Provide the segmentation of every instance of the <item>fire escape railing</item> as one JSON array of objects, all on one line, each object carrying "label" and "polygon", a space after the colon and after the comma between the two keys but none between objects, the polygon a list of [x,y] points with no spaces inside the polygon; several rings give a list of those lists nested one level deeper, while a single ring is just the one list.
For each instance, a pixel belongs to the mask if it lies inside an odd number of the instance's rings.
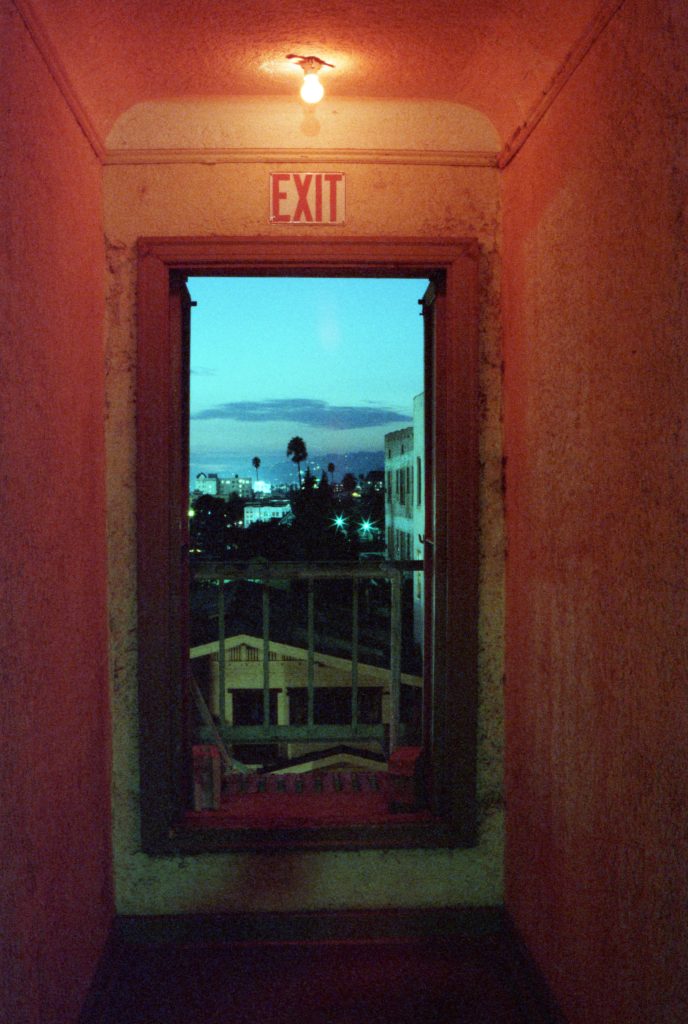
[{"label": "fire escape railing", "polygon": [[[401,721],[402,581],[405,574],[423,571],[423,561],[365,561],[354,563],[300,562],[274,562],[258,559],[247,563],[198,563],[193,570],[195,581],[216,582],[218,590],[218,629],[217,652],[219,684],[219,720],[212,721],[207,708],[200,707],[205,724],[199,729],[199,737],[210,743],[219,736],[226,745],[302,742],[378,742],[391,753],[403,742],[404,727]],[[304,724],[277,724],[271,722],[270,703],[270,594],[271,584],[305,580],[307,587],[307,634],[306,665],[307,719]],[[351,711],[349,725],[321,724],[315,721],[316,661],[315,638],[315,600],[316,582],[325,580],[352,580],[351,631]],[[227,681],[225,583],[248,581],[262,586],[262,725],[236,725],[228,723],[226,711]],[[389,681],[390,704],[388,736],[384,724],[368,724],[359,721],[359,595],[361,580],[387,580],[390,585]],[[201,700],[198,688],[194,686],[197,699]]]}]

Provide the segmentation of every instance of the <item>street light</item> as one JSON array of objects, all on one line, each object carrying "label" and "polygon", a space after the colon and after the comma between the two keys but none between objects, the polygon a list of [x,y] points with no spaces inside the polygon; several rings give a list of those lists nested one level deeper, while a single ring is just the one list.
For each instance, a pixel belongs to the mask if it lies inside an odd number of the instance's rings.
[{"label": "street light", "polygon": [[370,519],[362,520],[359,528],[359,532],[366,538],[370,537],[375,531],[374,523]]}]

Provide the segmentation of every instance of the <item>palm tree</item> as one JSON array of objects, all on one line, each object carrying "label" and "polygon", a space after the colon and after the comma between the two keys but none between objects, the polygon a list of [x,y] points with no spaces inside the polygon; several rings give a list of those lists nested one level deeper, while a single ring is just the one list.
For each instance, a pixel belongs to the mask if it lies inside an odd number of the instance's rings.
[{"label": "palm tree", "polygon": [[304,440],[299,436],[294,436],[288,443],[286,454],[289,459],[297,465],[299,484],[299,491],[301,488],[301,478],[300,463],[307,459],[308,454]]},{"label": "palm tree", "polygon": [[259,456],[254,456],[252,460],[252,464],[255,469],[256,473],[256,481],[258,484],[258,471],[261,464],[261,460]]}]

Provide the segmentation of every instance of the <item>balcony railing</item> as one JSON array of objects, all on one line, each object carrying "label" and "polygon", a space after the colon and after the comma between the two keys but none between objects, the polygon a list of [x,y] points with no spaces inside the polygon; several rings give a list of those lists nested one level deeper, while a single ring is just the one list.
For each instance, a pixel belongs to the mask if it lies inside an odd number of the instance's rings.
[{"label": "balcony railing", "polygon": [[[204,724],[197,732],[203,742],[222,741],[222,745],[330,742],[355,744],[377,742],[389,753],[404,742],[405,730],[401,717],[402,649],[402,581],[405,574],[423,571],[423,561],[362,561],[354,563],[274,562],[259,559],[246,563],[200,563],[193,568],[196,584],[217,584],[218,642],[203,646],[204,653],[211,651],[217,658],[218,680],[218,714],[213,719],[196,683],[192,683]],[[247,581],[260,587],[262,592],[262,724],[238,725],[228,720],[227,707],[227,631],[226,584]],[[316,643],[315,610],[318,581],[351,581],[351,636],[346,661],[350,663],[350,721],[346,724],[324,724],[316,722]],[[283,586],[297,581],[305,583],[306,620],[305,683],[307,698],[305,721],[300,724],[276,724],[271,718],[271,591],[276,586]],[[389,655],[387,668],[389,685],[389,723],[368,724],[360,720],[359,670],[360,658],[361,584],[369,580],[389,581]]]}]

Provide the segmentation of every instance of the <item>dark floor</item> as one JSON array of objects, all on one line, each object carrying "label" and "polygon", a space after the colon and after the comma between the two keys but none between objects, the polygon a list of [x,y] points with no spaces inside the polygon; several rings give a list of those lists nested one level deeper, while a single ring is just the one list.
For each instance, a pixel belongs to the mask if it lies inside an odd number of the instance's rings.
[{"label": "dark floor", "polygon": [[310,942],[193,942],[174,940],[141,941],[141,937],[118,941],[82,1024],[219,1024],[405,1024],[431,1022],[451,1024],[557,1024],[543,989],[507,931],[500,929],[477,934],[434,937],[362,939]]}]

